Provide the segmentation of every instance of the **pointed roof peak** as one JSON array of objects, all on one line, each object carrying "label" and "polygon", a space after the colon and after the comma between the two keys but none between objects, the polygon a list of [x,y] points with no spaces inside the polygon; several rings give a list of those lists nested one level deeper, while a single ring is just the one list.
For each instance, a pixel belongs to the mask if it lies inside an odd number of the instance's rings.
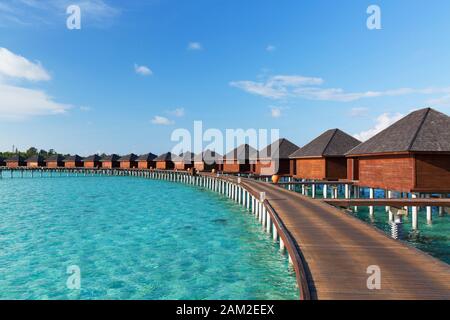
[{"label": "pointed roof peak", "polygon": [[260,151],[257,156],[261,159],[273,159],[271,158],[280,159],[289,159],[289,156],[294,152],[299,149],[299,147],[286,138],[280,138],[267,146]]},{"label": "pointed roof peak", "polygon": [[306,145],[290,155],[290,158],[316,157],[339,156],[343,156],[350,150],[361,143],[360,141],[343,131],[339,129],[335,128],[336,129],[330,129],[326,131]]},{"label": "pointed roof peak", "polygon": [[382,153],[403,152],[450,152],[450,117],[432,108],[423,108],[412,112],[366,141],[349,152],[349,155],[356,155]]},{"label": "pointed roof peak", "polygon": [[237,147],[225,155],[224,158],[230,160],[240,160],[240,161],[244,160],[248,160],[251,158],[257,157],[258,153],[258,151],[247,143],[246,143]]}]

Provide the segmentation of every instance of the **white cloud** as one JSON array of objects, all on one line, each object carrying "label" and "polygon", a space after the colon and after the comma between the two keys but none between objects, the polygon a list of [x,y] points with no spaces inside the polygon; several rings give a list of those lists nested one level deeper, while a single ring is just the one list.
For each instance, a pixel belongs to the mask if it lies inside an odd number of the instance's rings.
[{"label": "white cloud", "polygon": [[16,54],[5,48],[0,48],[0,118],[10,120],[21,120],[29,117],[45,115],[54,115],[64,113],[72,106],[55,102],[54,99],[41,90],[22,87],[17,85],[17,82],[26,81],[31,81],[35,82],[42,81],[47,81],[51,79],[49,73],[44,69],[40,63],[35,63],[31,62],[26,58]]},{"label": "white cloud", "polygon": [[188,50],[195,51],[199,51],[203,49],[203,47],[201,43],[197,42],[190,42],[188,45]]},{"label": "white cloud", "polygon": [[183,108],[178,108],[168,112],[170,114],[176,117],[183,117],[185,114],[185,109]]},{"label": "white cloud", "polygon": [[362,117],[367,115],[369,109],[365,107],[355,107],[351,109],[349,114],[350,114],[351,117]]},{"label": "white cloud", "polygon": [[0,119],[17,120],[21,120],[32,116],[51,115],[56,115],[65,113],[70,107],[69,105],[60,104],[56,102],[43,91],[18,87],[14,86],[0,84]]},{"label": "white cloud", "polygon": [[445,106],[450,106],[450,94],[437,98],[431,99],[426,102],[426,104],[434,107]]},{"label": "white cloud", "polygon": [[320,86],[325,82],[322,78],[314,77],[307,77],[296,75],[277,75],[269,77],[265,80],[259,81],[234,81],[230,82],[231,86],[238,88],[248,93],[272,99],[300,98],[312,100],[347,102],[355,101],[365,98],[370,98],[390,96],[399,96],[415,94],[429,95],[430,94],[450,94],[450,87],[436,88],[431,87],[418,89],[410,88],[401,88],[381,91],[347,92],[340,88],[324,88]]},{"label": "white cloud", "polygon": [[276,118],[280,118],[282,115],[282,108],[278,107],[271,107],[271,117]]},{"label": "white cloud", "polygon": [[6,48],[0,47],[0,77],[15,78],[28,80],[33,81],[47,81],[51,79],[49,74],[42,66],[39,62],[34,63],[19,55],[13,53]]},{"label": "white cloud", "polygon": [[151,123],[158,125],[173,125],[174,123],[174,121],[168,119],[168,118],[161,116],[154,116],[152,120],[151,119]]},{"label": "white cloud", "polygon": [[380,132],[399,120],[405,116],[399,113],[391,114],[387,113],[383,113],[375,119],[375,126],[367,131],[363,131],[359,133],[354,135],[355,138],[361,141],[365,141],[369,139]]},{"label": "white cloud", "polygon": [[269,45],[266,47],[266,51],[269,52],[274,52],[276,49],[277,48],[273,45]]},{"label": "white cloud", "polygon": [[267,98],[276,99],[284,98],[290,95],[290,89],[305,85],[319,85],[324,81],[320,78],[317,78],[300,76],[280,75],[276,75],[268,78],[266,82],[242,81],[236,81],[230,82],[230,86],[236,87],[245,91],[249,93],[262,96]]},{"label": "white cloud", "polygon": [[149,67],[142,65],[141,66],[136,64],[135,63],[134,68],[136,73],[141,75],[144,76],[149,76],[153,74],[152,70]]}]

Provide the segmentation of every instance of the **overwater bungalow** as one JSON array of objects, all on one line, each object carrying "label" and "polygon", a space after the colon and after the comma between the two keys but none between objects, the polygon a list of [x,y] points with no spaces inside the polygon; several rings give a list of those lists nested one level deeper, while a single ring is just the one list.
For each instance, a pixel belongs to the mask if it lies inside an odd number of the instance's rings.
[{"label": "overwater bungalow", "polygon": [[67,157],[63,160],[64,164],[64,167],[67,168],[78,168],[83,167],[83,158],[78,155],[72,155]]},{"label": "overwater bungalow", "polygon": [[450,118],[445,114],[430,108],[425,108],[411,113],[365,142],[354,148],[347,153],[348,165],[348,178],[356,181],[359,186],[404,192],[431,193],[450,193]]},{"label": "overwater bungalow", "polygon": [[197,171],[202,172],[210,172],[213,170],[219,171],[219,163],[222,157],[219,153],[209,150],[207,150],[203,152],[196,155],[194,159],[194,166]]},{"label": "overwater bungalow", "polygon": [[174,159],[175,167],[176,170],[186,171],[194,166],[194,159],[195,155],[193,153],[189,152],[184,152]]},{"label": "overwater bungalow", "polygon": [[53,155],[45,159],[46,167],[49,168],[54,168],[63,167],[64,165],[64,157],[60,155]]},{"label": "overwater bungalow", "polygon": [[348,134],[338,129],[333,129],[325,132],[300,149],[290,155],[291,163],[291,176],[298,179],[319,180],[338,180],[347,178],[347,160],[345,154],[352,149],[361,143],[361,142]]},{"label": "overwater bungalow", "polygon": [[0,167],[5,166],[6,166],[6,164],[4,158],[0,157]]},{"label": "overwater bungalow", "polygon": [[100,161],[101,163],[101,167],[106,169],[119,168],[120,166],[119,159],[121,158],[116,154],[113,154],[109,155],[102,157]]},{"label": "overwater bungalow", "polygon": [[23,158],[19,155],[15,155],[5,160],[7,168],[13,168],[24,167],[26,164]]},{"label": "overwater bungalow", "polygon": [[120,168],[125,169],[137,168],[138,167],[138,163],[137,162],[138,156],[132,153],[131,154],[123,156],[118,160],[120,165]]},{"label": "overwater bungalow", "polygon": [[83,167],[86,168],[99,168],[101,165],[100,159],[101,160],[100,156],[99,156],[95,154],[87,157],[82,160],[83,162]]},{"label": "overwater bungalow", "polygon": [[141,169],[148,169],[155,168],[156,166],[155,159],[158,157],[154,154],[152,153],[149,153],[142,155],[137,158],[138,168]]},{"label": "overwater bungalow", "polygon": [[221,161],[223,166],[222,171],[225,173],[251,173],[251,163],[255,163],[252,159],[256,159],[258,155],[258,151],[254,148],[247,144],[243,144],[226,154]]},{"label": "overwater bungalow", "polygon": [[258,157],[255,164],[251,164],[252,172],[256,174],[265,176],[270,175],[290,175],[290,160],[289,156],[293,153],[299,149],[299,147],[287,139],[282,138],[274,142],[263,149],[258,153]]},{"label": "overwater bungalow", "polygon": [[175,167],[174,159],[179,156],[177,156],[175,155],[170,152],[163,154],[155,158],[156,168],[159,170],[173,170]]},{"label": "overwater bungalow", "polygon": [[42,156],[38,155],[34,155],[27,159],[25,161],[28,168],[33,168],[44,167],[45,165],[44,159]]}]

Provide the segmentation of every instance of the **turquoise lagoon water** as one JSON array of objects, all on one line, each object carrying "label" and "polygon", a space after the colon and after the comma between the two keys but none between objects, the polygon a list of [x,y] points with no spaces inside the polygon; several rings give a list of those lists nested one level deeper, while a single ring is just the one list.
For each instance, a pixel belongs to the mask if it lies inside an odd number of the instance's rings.
[{"label": "turquoise lagoon water", "polygon": [[[403,241],[449,264],[450,264],[450,215],[439,216],[438,210],[434,207],[432,212],[433,220],[431,224],[427,223],[425,208],[420,208],[418,218],[419,228],[418,232],[412,229],[411,214],[403,218]],[[348,213],[368,223],[390,235],[391,231],[388,214],[385,210],[385,207],[374,207],[374,217],[370,216],[368,207],[359,207],[357,212],[350,212]],[[375,190],[375,198],[384,198],[384,191],[380,190]],[[316,193],[318,198],[324,198],[321,186]],[[369,198],[367,190],[361,192],[361,198]],[[344,197],[343,187],[339,189],[339,195],[340,199]],[[300,192],[300,188],[297,187],[295,191]]]},{"label": "turquoise lagoon water", "polygon": [[[212,192],[175,183],[127,177],[43,177],[45,178],[0,179],[0,299],[298,299],[295,277],[285,258],[253,218],[239,206]],[[81,272],[81,290],[67,289],[67,267],[77,265]]]},{"label": "turquoise lagoon water", "polygon": [[[438,211],[433,207],[433,220],[431,224],[427,223],[425,208],[420,208],[418,216],[419,231],[412,230],[412,218],[411,214],[403,218],[403,240],[415,247],[449,264],[450,264],[450,215],[439,216]],[[351,214],[368,223],[371,224],[389,234],[391,233],[391,227],[388,220],[388,214],[383,207],[374,207],[374,216],[370,217],[368,207],[360,207],[357,212]]]}]

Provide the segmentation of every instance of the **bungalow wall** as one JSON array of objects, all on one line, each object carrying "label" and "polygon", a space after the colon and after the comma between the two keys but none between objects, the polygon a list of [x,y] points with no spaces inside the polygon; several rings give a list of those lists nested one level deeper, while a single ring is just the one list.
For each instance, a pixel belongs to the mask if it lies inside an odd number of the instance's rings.
[{"label": "bungalow wall", "polygon": [[236,161],[232,162],[226,162],[226,160],[223,164],[223,172],[228,173],[246,173],[251,172],[251,168],[249,163],[243,164]]},{"label": "bungalow wall", "polygon": [[153,161],[139,161],[138,164],[138,168],[141,169],[148,169],[152,167],[155,168],[155,162]]},{"label": "bungalow wall", "polygon": [[173,170],[175,168],[175,164],[171,161],[160,161],[156,162],[156,169],[161,170]]},{"label": "bungalow wall", "polygon": [[83,166],[85,167],[83,168],[97,168],[101,166],[100,162],[96,161],[85,161]]},{"label": "bungalow wall", "polygon": [[188,169],[193,167],[193,164],[191,163],[179,162],[175,162],[175,169],[178,170],[179,170],[183,171],[188,170]]},{"label": "bungalow wall", "polygon": [[42,163],[35,161],[33,162],[27,162],[27,167],[30,168],[37,168],[42,166]]},{"label": "bungalow wall", "polygon": [[138,167],[137,162],[133,161],[121,161],[120,164],[120,168],[125,169],[137,168]]},{"label": "bungalow wall", "polygon": [[7,162],[6,165],[8,168],[17,168],[23,166],[23,164],[16,161],[12,162]]},{"label": "bungalow wall", "polygon": [[216,164],[208,164],[202,161],[199,161],[194,163],[194,167],[197,171],[202,172],[209,172],[213,170],[213,169],[218,170],[218,165]]},{"label": "bungalow wall", "polygon": [[295,178],[315,180],[321,180],[325,179],[326,175],[326,162],[324,158],[309,158],[307,159],[295,159],[295,163],[296,171]]},{"label": "bungalow wall", "polygon": [[254,164],[254,169],[251,171],[255,173],[255,174],[262,175],[272,175],[276,174],[281,175],[289,175],[290,173],[290,160],[288,159],[282,159],[277,161],[275,160],[258,160],[256,164]]},{"label": "bungalow wall", "polygon": [[350,180],[359,180],[359,162],[357,158],[348,158],[347,161],[347,179]]},{"label": "bungalow wall", "polygon": [[56,161],[50,161],[46,163],[47,168],[55,168],[62,167],[63,165],[63,164]]},{"label": "bungalow wall", "polygon": [[294,177],[297,176],[297,172],[296,161],[295,159],[290,159],[289,163],[290,165],[290,176]]},{"label": "bungalow wall", "polygon": [[359,169],[359,180],[358,185],[368,187],[391,190],[402,192],[410,192],[414,187],[415,182],[414,171],[415,162],[413,157],[409,155],[382,155],[378,156],[359,157],[358,163]]},{"label": "bungalow wall", "polygon": [[64,167],[67,168],[78,168],[83,167],[83,163],[80,161],[68,161],[64,162]]},{"label": "bungalow wall", "polygon": [[115,168],[119,168],[119,163],[115,161],[106,161],[102,162],[102,168],[109,169]]},{"label": "bungalow wall", "polygon": [[418,192],[438,192],[440,191],[445,193],[450,192],[450,154],[415,154],[415,166],[416,178],[414,190]]},{"label": "bungalow wall", "polygon": [[335,180],[346,179],[347,177],[347,159],[344,157],[327,157],[326,160],[326,172],[325,179],[330,180]]}]

